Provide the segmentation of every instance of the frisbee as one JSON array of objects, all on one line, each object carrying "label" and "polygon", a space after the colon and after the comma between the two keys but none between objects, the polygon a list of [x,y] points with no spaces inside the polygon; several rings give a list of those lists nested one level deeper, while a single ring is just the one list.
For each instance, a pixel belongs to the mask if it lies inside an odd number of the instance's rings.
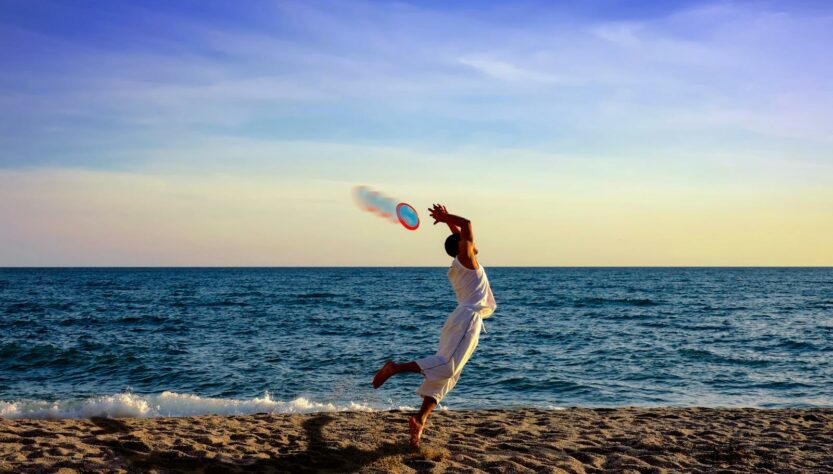
[{"label": "frisbee", "polygon": [[408,230],[415,230],[419,227],[420,221],[416,210],[409,204],[402,202],[396,206],[396,214],[400,223]]},{"label": "frisbee", "polygon": [[362,209],[378,216],[393,223],[399,223],[408,230],[416,230],[420,224],[420,220],[417,212],[415,208],[409,204],[390,197],[386,196],[381,193],[362,185],[354,187],[353,192],[356,204]]}]

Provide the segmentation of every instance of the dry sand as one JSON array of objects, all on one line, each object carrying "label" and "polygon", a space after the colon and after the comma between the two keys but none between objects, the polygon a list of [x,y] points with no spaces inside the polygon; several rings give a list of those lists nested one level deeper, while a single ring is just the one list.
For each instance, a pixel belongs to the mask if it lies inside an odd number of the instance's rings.
[{"label": "dry sand", "polygon": [[626,408],[620,409],[574,409],[551,411],[529,409],[438,412],[430,419],[421,450],[411,451],[407,444],[407,412],[360,413],[356,412],[297,415],[209,416],[184,418],[59,420],[0,420],[0,471],[7,472],[285,472],[700,472],[833,472],[833,409],[727,409]]}]

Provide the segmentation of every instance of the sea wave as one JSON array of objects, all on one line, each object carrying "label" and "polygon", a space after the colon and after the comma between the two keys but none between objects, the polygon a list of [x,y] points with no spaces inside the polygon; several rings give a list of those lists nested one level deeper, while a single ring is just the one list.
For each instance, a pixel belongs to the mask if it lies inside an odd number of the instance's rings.
[{"label": "sea wave", "polygon": [[613,305],[632,306],[642,307],[647,306],[657,306],[661,303],[648,298],[610,298],[588,297],[579,298],[574,301],[574,307],[581,307],[609,306]]},{"label": "sea wave", "polygon": [[159,394],[142,395],[131,393],[120,393],[75,400],[44,401],[38,400],[0,401],[0,418],[16,419],[20,418],[37,419],[85,418],[104,417],[133,417],[137,418],[218,415],[234,416],[261,413],[303,413],[348,411],[411,410],[413,407],[372,405],[365,403],[350,402],[342,403],[317,402],[300,397],[290,401],[273,400],[268,392],[264,396],[250,399],[234,399],[203,397],[166,391]]}]

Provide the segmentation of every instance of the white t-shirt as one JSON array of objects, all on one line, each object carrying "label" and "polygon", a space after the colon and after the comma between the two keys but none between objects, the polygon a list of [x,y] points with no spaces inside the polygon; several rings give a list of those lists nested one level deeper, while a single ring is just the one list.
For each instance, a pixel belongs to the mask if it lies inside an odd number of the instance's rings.
[{"label": "white t-shirt", "polygon": [[482,318],[488,318],[496,310],[496,303],[484,268],[481,264],[476,271],[465,267],[456,257],[448,271],[448,277],[455,292],[458,305],[468,307],[475,311],[479,312]]}]

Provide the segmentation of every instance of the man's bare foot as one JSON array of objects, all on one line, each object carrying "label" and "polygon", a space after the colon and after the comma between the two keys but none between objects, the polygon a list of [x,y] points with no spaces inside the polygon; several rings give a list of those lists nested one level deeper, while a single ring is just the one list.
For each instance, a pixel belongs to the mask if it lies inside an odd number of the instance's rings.
[{"label": "man's bare foot", "polygon": [[374,389],[378,389],[387,379],[395,373],[395,365],[396,365],[393,361],[389,361],[384,364],[382,368],[378,371],[373,380],[372,385]]},{"label": "man's bare foot", "polygon": [[419,423],[415,417],[410,417],[408,421],[409,425],[410,439],[410,446],[415,449],[420,447],[420,441],[424,426],[423,424]]}]

